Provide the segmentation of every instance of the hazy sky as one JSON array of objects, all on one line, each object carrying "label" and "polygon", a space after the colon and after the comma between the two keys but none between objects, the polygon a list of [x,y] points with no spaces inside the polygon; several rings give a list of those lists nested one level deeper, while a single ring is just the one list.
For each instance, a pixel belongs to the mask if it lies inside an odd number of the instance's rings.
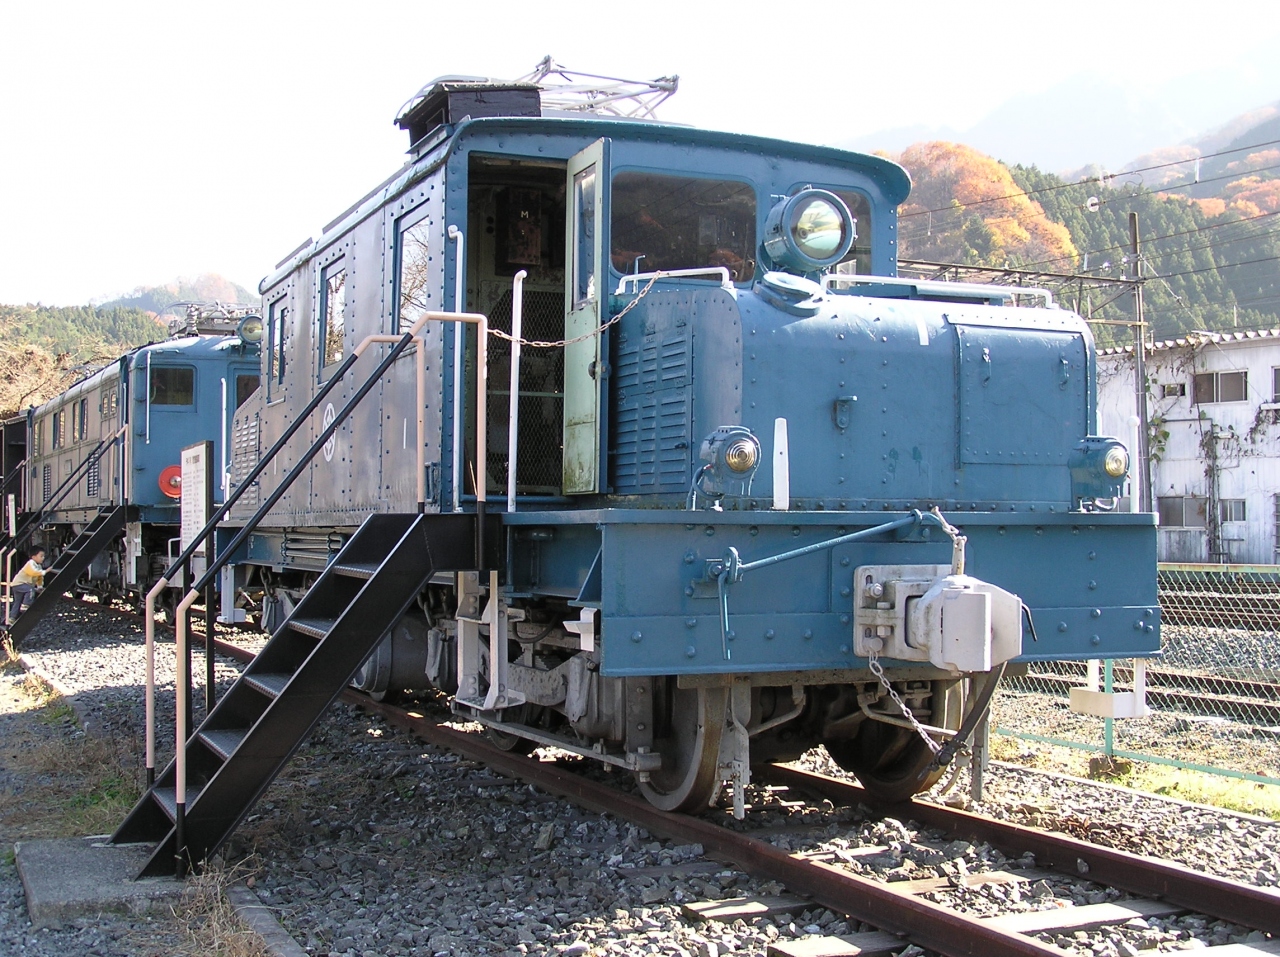
[{"label": "hazy sky", "polygon": [[[1179,3],[1139,0],[1124,5],[954,2],[668,3],[365,2],[348,4],[251,2],[74,2],[11,3],[0,21],[0,302],[76,303],[203,272],[218,272],[250,288],[285,255],[401,164],[408,137],[391,124],[398,107],[430,78],[449,72],[510,77],[526,72],[547,52],[572,69],[644,78],[679,73],[681,90],[662,110],[663,119],[821,143],[846,142],[905,127],[965,131],[1009,103],[1040,99],[1085,112],[1113,91],[1165,116],[1164,129],[1195,133],[1243,110],[1280,100],[1280,16],[1274,2]],[[1123,162],[1126,156],[1081,155],[1079,161]],[[1033,163],[1035,154],[1003,157]]]}]

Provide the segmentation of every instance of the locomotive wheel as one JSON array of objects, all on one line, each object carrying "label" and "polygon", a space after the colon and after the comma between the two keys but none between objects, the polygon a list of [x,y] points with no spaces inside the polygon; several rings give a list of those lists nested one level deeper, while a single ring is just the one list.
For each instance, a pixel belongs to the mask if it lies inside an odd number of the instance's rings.
[{"label": "locomotive wheel", "polygon": [[660,712],[653,748],[662,756],[662,767],[649,773],[649,781],[638,781],[642,794],[654,806],[667,811],[696,811],[705,809],[722,786],[718,769],[720,744],[725,724],[728,699],[728,688],[678,689],[674,677],[666,680],[665,691],[655,702],[655,719]]},{"label": "locomotive wheel", "polygon": [[[522,755],[529,755],[539,746],[533,740],[486,725],[484,729],[485,736],[489,743],[500,750]],[[526,723],[530,720],[529,709],[525,704],[516,708],[506,709],[501,713],[501,719],[514,721],[520,723]]]},{"label": "locomotive wheel", "polygon": [[[943,776],[942,768],[920,779],[920,775],[933,759],[933,753],[914,730],[868,719],[860,727],[854,738],[824,742],[828,753],[841,768],[854,774],[862,786],[877,800],[888,802],[904,801],[933,786]],[[958,682],[934,682],[930,725],[954,729],[960,725],[962,697]]]}]

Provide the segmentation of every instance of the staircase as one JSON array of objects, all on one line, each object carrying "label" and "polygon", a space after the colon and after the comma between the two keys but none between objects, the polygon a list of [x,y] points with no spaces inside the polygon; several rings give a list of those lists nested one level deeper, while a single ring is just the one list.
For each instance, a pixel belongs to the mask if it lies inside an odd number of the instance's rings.
[{"label": "staircase", "polygon": [[22,641],[90,565],[106,546],[122,533],[129,516],[129,506],[115,506],[102,510],[74,541],[70,543],[46,571],[44,590],[36,595],[31,606],[9,626],[9,637],[16,648]]},{"label": "staircase", "polygon": [[[185,858],[194,864],[206,860],[232,833],[386,633],[436,572],[477,569],[475,514],[371,515],[348,541],[298,605],[186,744]],[[138,877],[174,874],[177,845],[174,764],[170,764],[112,837],[112,843],[158,842]]]}]

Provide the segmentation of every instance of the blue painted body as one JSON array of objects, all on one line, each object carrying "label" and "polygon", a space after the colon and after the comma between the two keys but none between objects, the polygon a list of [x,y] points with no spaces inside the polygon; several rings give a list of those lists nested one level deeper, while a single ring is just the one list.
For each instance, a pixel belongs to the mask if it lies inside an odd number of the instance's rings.
[{"label": "blue painted body", "polygon": [[[730,589],[731,658],[722,650],[717,601],[693,583],[732,545],[747,560],[822,541],[935,505],[969,536],[969,573],[1022,596],[1037,628],[1024,634],[1024,658],[1141,657],[1159,652],[1154,517],[1082,510],[1068,461],[1096,426],[1093,340],[1083,319],[1066,310],[991,306],[972,296],[923,295],[885,284],[877,296],[832,292],[797,309],[783,308],[759,286],[768,265],[759,261],[729,289],[702,279],[663,281],[602,337],[601,461],[606,482],[599,494],[519,496],[517,513],[489,512],[508,529],[505,578],[513,602],[552,600],[600,609],[602,675],[760,672],[863,668],[851,651],[852,570],[863,563],[946,563],[951,544],[938,540],[886,540],[837,547],[751,573]],[[429,222],[433,252],[423,299],[433,308],[473,308],[453,297],[460,262],[445,229],[468,228],[477,156],[560,165],[604,136],[610,139],[611,177],[630,169],[731,178],[755,187],[759,233],[775,200],[807,185],[857,192],[870,212],[858,233],[874,274],[896,273],[896,209],[910,187],[904,171],[885,160],[831,149],[675,127],[584,119],[491,118],[447,125],[418,145],[406,167],[263,282],[264,312],[288,303],[292,350],[275,406],[260,400],[236,420],[267,443],[316,389],[313,358],[318,268],[347,256],[348,349],[364,335],[399,329],[395,301],[398,223]],[[414,464],[402,422],[413,379],[403,370],[389,377],[357,426],[339,430],[332,467],[317,463],[257,533],[248,561],[287,567],[279,547],[297,528],[354,528],[370,511],[410,511]],[[459,476],[453,470],[453,334],[435,327],[426,342],[429,510],[448,510],[455,485],[466,482],[469,451]],[[722,426],[747,426],[760,441],[766,457],[747,494],[726,496],[722,511],[687,508],[701,440]],[[788,420],[792,509],[772,512],[769,462],[775,418]],[[603,319],[618,314],[636,294],[612,294],[621,276],[611,265]],[[483,230],[467,239],[472,264]],[[237,459],[236,472],[244,475],[257,459]],[[506,449],[492,446],[489,461],[505,461]]]}]

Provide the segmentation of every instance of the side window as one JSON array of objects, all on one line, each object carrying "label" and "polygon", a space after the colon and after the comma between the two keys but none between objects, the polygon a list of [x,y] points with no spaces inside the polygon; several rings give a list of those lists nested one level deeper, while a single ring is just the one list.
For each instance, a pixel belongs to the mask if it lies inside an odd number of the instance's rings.
[{"label": "side window", "polygon": [[235,408],[238,409],[259,388],[259,375],[251,373],[243,373],[235,375],[235,393],[236,397]]},{"label": "side window", "polygon": [[55,450],[62,448],[65,443],[65,419],[66,415],[65,410],[60,410],[53,413],[51,431],[52,435],[51,442],[51,448]]},{"label": "side window", "polygon": [[286,328],[290,313],[286,298],[282,298],[272,303],[269,307],[266,343],[266,367],[268,399],[277,398],[283,381],[285,369],[285,350]]},{"label": "side window", "polygon": [[411,225],[400,227],[398,257],[398,331],[402,333],[410,329],[423,313],[429,311],[428,296],[429,266],[429,222],[425,218]]},{"label": "side window", "polygon": [[168,367],[158,366],[151,369],[151,404],[155,406],[194,406],[194,367]]},{"label": "side window", "polygon": [[109,382],[102,387],[99,399],[99,413],[104,421],[114,420],[118,407],[118,398],[117,383]]},{"label": "side window", "polygon": [[74,410],[74,416],[76,420],[73,430],[75,434],[74,441],[83,441],[87,437],[88,431],[88,422],[87,424],[88,411],[87,396],[81,398],[76,402]]},{"label": "side window", "polygon": [[577,174],[574,180],[574,208],[577,212],[578,220],[576,232],[578,243],[573,256],[573,302],[575,308],[595,299],[597,292],[594,288],[595,268],[595,236],[596,171],[594,165]]},{"label": "side window", "polygon": [[83,420],[81,400],[73,400],[71,404],[71,444],[80,441]]},{"label": "side window", "polygon": [[320,342],[322,371],[340,363],[344,356],[344,344],[346,289],[345,262],[340,260],[323,270],[321,278]]},{"label": "side window", "polygon": [[35,454],[42,454],[44,450],[44,443],[43,441],[45,428],[43,420],[36,422],[33,429],[33,443]]}]

